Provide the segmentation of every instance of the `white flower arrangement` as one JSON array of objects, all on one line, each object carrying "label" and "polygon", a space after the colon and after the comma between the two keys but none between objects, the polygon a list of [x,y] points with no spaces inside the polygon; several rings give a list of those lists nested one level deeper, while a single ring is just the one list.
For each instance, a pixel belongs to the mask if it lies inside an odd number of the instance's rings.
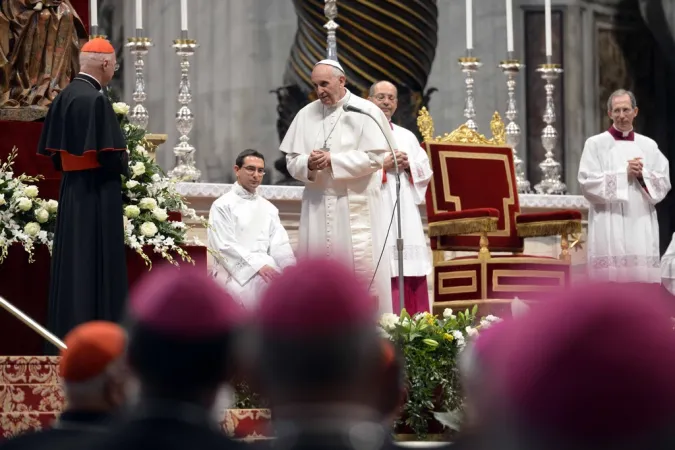
[{"label": "white flower arrangement", "polygon": [[31,177],[24,174],[14,177],[12,169],[18,150],[14,147],[5,162],[0,165],[0,263],[6,258],[10,246],[14,244],[21,244],[29,255],[29,262],[33,262],[33,251],[36,243],[46,245],[51,253],[58,206],[58,202],[54,200],[44,200],[38,197],[39,193],[38,187],[32,184],[38,181],[43,177]]},{"label": "white flower arrangement", "polygon": [[186,218],[208,227],[208,222],[187,205],[183,196],[178,193],[176,187],[177,180],[169,179],[158,165],[152,159],[148,150],[151,144],[145,140],[146,131],[129,123],[127,117],[129,106],[119,102],[112,105],[116,113],[126,139],[129,157],[130,178],[123,177],[124,215],[125,243],[136,251],[151,268],[150,258],[144,253],[143,246],[149,245],[166,260],[172,264],[178,265],[171,253],[179,255],[183,261],[194,263],[180,245],[185,244],[203,245],[195,237],[188,243],[187,234],[191,228],[182,221],[169,221],[170,212],[177,212],[181,214],[181,219]]}]

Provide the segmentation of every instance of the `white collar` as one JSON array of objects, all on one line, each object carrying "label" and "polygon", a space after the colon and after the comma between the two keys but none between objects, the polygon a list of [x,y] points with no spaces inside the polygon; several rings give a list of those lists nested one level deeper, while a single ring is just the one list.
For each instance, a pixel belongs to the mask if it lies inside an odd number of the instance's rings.
[{"label": "white collar", "polygon": [[333,112],[339,108],[341,109],[344,104],[348,103],[351,97],[351,92],[347,89],[345,87],[345,94],[335,105],[329,106],[324,106],[325,110],[328,111]]},{"label": "white collar", "polygon": [[233,190],[237,196],[247,200],[253,200],[257,199],[258,195],[257,192],[252,193],[242,187],[236,180],[233,186]]},{"label": "white collar", "polygon": [[83,74],[93,79],[98,82],[99,85],[102,86],[102,84],[100,80],[96,77],[86,72],[82,71],[78,72],[81,74]]}]

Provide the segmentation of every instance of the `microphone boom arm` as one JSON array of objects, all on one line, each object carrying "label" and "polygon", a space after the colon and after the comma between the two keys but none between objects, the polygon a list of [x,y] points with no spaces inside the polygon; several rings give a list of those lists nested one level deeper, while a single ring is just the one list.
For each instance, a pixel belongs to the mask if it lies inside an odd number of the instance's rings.
[{"label": "microphone boom arm", "polygon": [[[395,170],[396,188],[396,200],[395,205],[397,216],[397,238],[396,242],[398,269],[398,286],[399,290],[398,294],[400,308],[399,315],[404,308],[404,283],[403,260],[403,252],[404,246],[402,232],[402,226],[400,202],[400,169],[397,160],[394,148],[381,123],[373,115],[366,111],[348,104],[344,104],[343,109],[347,112],[354,112],[363,114],[369,117],[376,123],[386,140],[392,155]],[[386,246],[386,237],[384,246]]]}]

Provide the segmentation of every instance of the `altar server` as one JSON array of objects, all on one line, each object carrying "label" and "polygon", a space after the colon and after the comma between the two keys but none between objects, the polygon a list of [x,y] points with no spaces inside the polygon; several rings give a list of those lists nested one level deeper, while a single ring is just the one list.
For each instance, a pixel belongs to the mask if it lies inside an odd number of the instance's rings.
[{"label": "altar server", "polygon": [[79,325],[66,335],[65,342],[67,349],[62,350],[59,365],[59,374],[63,382],[65,398],[65,408],[51,428],[18,436],[0,444],[1,450],[15,450],[30,449],[71,450],[81,440],[97,436],[104,432],[127,401],[127,383],[129,379],[125,358],[127,339],[125,331],[119,326],[113,323],[101,321],[93,321]]},{"label": "altar server", "polygon": [[[403,172],[400,177],[400,202],[403,240],[404,278],[404,306],[408,313],[412,314],[429,310],[427,276],[431,269],[430,251],[424,231],[418,206],[423,202],[432,173],[427,154],[421,147],[415,135],[411,131],[390,122],[397,108],[397,88],[389,81],[381,81],[373,84],[370,89],[369,99],[381,109],[389,121],[397,145],[396,152],[399,169]],[[385,202],[388,209],[387,217],[391,219],[396,201],[396,182],[393,155],[389,152],[384,158],[384,166],[380,173]],[[388,241],[390,257],[391,285],[394,311],[400,313],[398,278],[398,254],[396,248],[397,228],[395,218],[391,225]]]},{"label": "altar server", "polygon": [[220,423],[223,417],[223,410],[231,405],[220,403],[221,393],[232,392],[228,385],[235,371],[234,344],[244,318],[243,311],[236,301],[205,272],[189,266],[177,271],[170,267],[155,268],[131,292],[129,309],[130,331],[128,357],[129,365],[140,382],[140,400],[128,412],[128,417],[102,438],[81,445],[80,449],[121,450],[140,450],[153,449],[174,450],[244,448],[244,444],[235,443],[222,432]]},{"label": "altar server", "polygon": [[613,282],[642,282],[657,283],[661,281],[658,225],[655,205],[663,199],[671,188],[669,173],[669,163],[653,140],[633,131],[633,121],[638,113],[635,97],[631,92],[620,90],[613,93],[608,100],[608,114],[614,123],[607,131],[587,139],[581,158],[578,177],[583,195],[590,203],[588,224],[588,268],[590,277]]},{"label": "altar server", "polygon": [[280,222],[278,210],[273,204],[259,195],[257,189],[265,175],[265,162],[262,153],[248,149],[239,154],[235,162],[234,171],[237,180],[232,189],[214,202],[210,210],[208,236],[209,247],[219,253],[214,266],[214,276],[248,308],[252,308],[270,281],[278,275],[282,269],[295,263],[295,257],[286,231]]},{"label": "altar server", "polygon": [[48,330],[61,338],[76,325],[93,319],[116,321],[120,320],[128,290],[124,238],[121,175],[128,175],[128,159],[125,140],[111,104],[100,90],[112,79],[116,66],[114,47],[106,40],[97,38],[89,41],[82,48],[80,59],[81,71],[55,99],[46,116],[37,154],[51,157],[56,169],[62,171],[57,222],[53,248],[48,318]]},{"label": "altar server", "polygon": [[[315,65],[311,77],[318,99],[301,109],[294,119],[280,146],[281,151],[286,153],[288,171],[295,178],[305,183],[301,210],[298,254],[304,255],[336,257],[353,267],[356,273],[373,281],[373,295],[377,297],[381,312],[392,312],[388,248],[386,242],[387,218],[381,194],[381,179],[376,172],[382,167],[388,147],[384,134],[393,142],[393,137],[386,117],[374,104],[349,92],[345,87],[346,79],[342,66],[335,60],[322,60]],[[346,103],[374,115],[375,121],[366,115],[343,110]]]}]

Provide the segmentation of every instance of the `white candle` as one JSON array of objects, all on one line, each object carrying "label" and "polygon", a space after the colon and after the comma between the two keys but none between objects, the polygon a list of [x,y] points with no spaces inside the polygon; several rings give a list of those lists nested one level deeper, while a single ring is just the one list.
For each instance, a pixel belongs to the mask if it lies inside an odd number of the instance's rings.
[{"label": "white candle", "polygon": [[552,56],[552,41],[551,18],[551,0],[545,0],[545,28],[546,50],[546,56]]},{"label": "white candle", "polygon": [[472,30],[472,0],[466,0],[466,48],[469,50],[473,49]]},{"label": "white candle", "polygon": [[143,28],[142,11],[142,0],[136,0],[136,27],[137,29],[141,29]]},{"label": "white candle", "polygon": [[187,14],[188,16],[187,5],[187,0],[181,0],[181,30],[183,31],[187,31],[188,29],[188,19]]},{"label": "white candle", "polygon": [[514,52],[513,25],[512,0],[506,0],[506,16],[507,38],[507,52]]},{"label": "white candle", "polygon": [[90,27],[96,27],[98,26],[97,15],[98,17],[97,6],[97,0],[91,0],[90,3]]}]

